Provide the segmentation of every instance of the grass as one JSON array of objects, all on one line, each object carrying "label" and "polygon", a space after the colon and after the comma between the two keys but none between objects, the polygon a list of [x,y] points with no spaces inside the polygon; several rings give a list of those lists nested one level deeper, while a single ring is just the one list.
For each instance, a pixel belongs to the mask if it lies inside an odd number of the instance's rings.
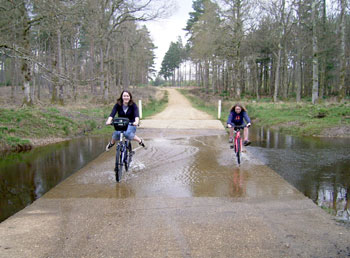
[{"label": "grass", "polygon": [[187,90],[185,89],[179,89],[180,93],[182,94],[191,102],[192,106],[198,109],[207,113],[215,118],[217,117],[218,113],[217,109],[217,105],[214,104],[207,101],[204,101],[203,99],[193,95]]},{"label": "grass", "polygon": [[164,95],[163,96],[160,100],[158,100],[152,97],[149,97],[149,99],[145,106],[142,108],[143,112],[143,118],[147,118],[157,113],[159,113],[165,109],[168,103],[168,91],[165,91]]},{"label": "grass", "polygon": [[[344,103],[325,103],[313,105],[308,102],[297,103],[295,102],[274,103],[263,101],[246,101],[240,101],[247,109],[250,117],[255,124],[276,128],[285,133],[302,136],[322,135],[324,130],[335,127],[350,126],[350,104]],[[187,97],[196,108],[205,112],[217,118],[217,100],[214,100],[200,94],[194,94],[188,90],[180,90],[181,93]],[[222,112],[221,121],[225,124],[231,106],[235,101],[224,101],[222,105]],[[217,99],[221,97],[216,97]]]},{"label": "grass", "polygon": [[[22,100],[22,96],[19,94],[15,100],[10,99],[10,90],[4,91],[0,98],[0,150],[11,150],[22,149],[22,147],[30,147],[30,139],[65,138],[69,138],[81,135],[105,135],[110,134],[114,129],[110,126],[105,126],[105,122],[109,115],[119,93],[116,91],[110,99],[110,104],[105,105],[101,98],[91,94],[84,87],[80,87],[78,99],[67,99],[64,106],[52,104],[49,98],[42,98],[34,107],[18,108]],[[132,91],[134,96],[143,100],[143,117],[148,117],[163,110],[166,106],[168,101],[168,95],[164,94],[160,100],[158,96],[158,89],[154,87],[148,87],[144,86],[140,87],[133,86]]]},{"label": "grass", "polygon": [[257,120],[260,125],[278,127],[282,131],[289,134],[300,135],[305,135],[309,136],[322,134],[322,131],[326,129],[341,126],[350,126],[350,106],[345,104],[320,104],[314,105],[306,103],[298,104],[300,103],[280,103],[276,104],[272,103],[250,103],[246,105],[251,117]]},{"label": "grass", "polygon": [[41,110],[33,108],[7,109],[0,108],[0,144],[12,147],[19,145],[29,144],[29,138],[36,138],[38,137],[43,138],[52,136],[57,137],[67,136],[74,132],[78,131],[79,125],[71,119],[57,113],[57,111],[51,108],[46,110]]}]

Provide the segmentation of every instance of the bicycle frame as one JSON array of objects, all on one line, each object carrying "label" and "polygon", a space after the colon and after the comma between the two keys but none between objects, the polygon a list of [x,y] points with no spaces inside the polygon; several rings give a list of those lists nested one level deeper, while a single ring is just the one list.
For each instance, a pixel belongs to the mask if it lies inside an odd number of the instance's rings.
[{"label": "bicycle frame", "polygon": [[125,139],[124,135],[124,131],[120,131],[120,134],[119,141],[116,146],[116,154],[115,167],[114,171],[115,171],[116,180],[118,183],[121,179],[123,174],[123,166],[125,167],[125,171],[128,171],[129,166],[131,162],[133,154],[132,148],[131,141],[127,139]]},{"label": "bicycle frame", "polygon": [[243,144],[243,142],[241,136],[240,130],[244,129],[244,126],[234,126],[234,131],[235,135],[234,140],[234,144],[233,146],[235,154],[236,154],[237,160],[238,165],[240,165],[241,161],[241,155]]}]

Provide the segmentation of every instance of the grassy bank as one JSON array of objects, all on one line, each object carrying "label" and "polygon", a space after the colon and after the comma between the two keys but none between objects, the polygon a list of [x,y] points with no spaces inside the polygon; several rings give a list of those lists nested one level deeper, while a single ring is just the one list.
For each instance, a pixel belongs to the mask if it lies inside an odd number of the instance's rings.
[{"label": "grassy bank", "polygon": [[[105,122],[111,111],[113,103],[109,105],[87,103],[83,105],[73,105],[71,104],[66,106],[52,105],[49,107],[17,108],[0,108],[0,151],[6,150],[13,151],[17,151],[29,149],[36,145],[37,140],[41,140],[40,144],[48,143],[83,135],[108,135],[113,132],[113,128],[105,126]],[[150,96],[143,101],[143,117],[147,117],[161,111],[166,107],[168,100],[168,95],[166,91],[159,99],[154,96]]]},{"label": "grassy bank", "polygon": [[[278,128],[282,131],[289,134],[311,136],[333,136],[330,129],[337,128],[346,128],[350,126],[350,104],[328,103],[313,105],[309,103],[280,103],[276,104],[272,103],[248,103],[247,106],[249,113],[256,121],[260,125]],[[347,130],[344,130],[343,135],[337,135],[340,136],[347,136]]]},{"label": "grassy bank", "polygon": [[[277,129],[288,134],[303,136],[337,136],[350,137],[350,103],[325,103],[314,105],[308,102],[303,102],[299,103],[293,102],[284,102],[274,103],[260,102],[252,100],[242,100],[241,103],[248,109],[248,113],[254,123],[260,126],[266,126]],[[193,104],[197,108],[210,114],[215,118],[217,117],[217,101],[220,97],[213,97],[207,96],[202,92],[198,90],[180,90]],[[222,107],[222,116],[221,121],[225,123],[231,107],[237,101],[224,101]],[[331,130],[328,129],[337,129],[335,130]]]},{"label": "grassy bank", "polygon": [[158,113],[159,113],[165,109],[168,103],[168,91],[164,91],[163,96],[159,99],[153,98],[155,97],[150,97],[148,102],[143,109],[143,118],[147,118]]},{"label": "grassy bank", "polygon": [[37,107],[31,108],[8,109],[0,108],[0,145],[2,150],[18,150],[31,148],[33,138],[34,139],[40,139],[59,138],[61,139],[74,137],[86,133],[99,127],[102,120],[106,115],[107,110],[104,106],[73,107],[67,107],[53,106],[48,108]]}]

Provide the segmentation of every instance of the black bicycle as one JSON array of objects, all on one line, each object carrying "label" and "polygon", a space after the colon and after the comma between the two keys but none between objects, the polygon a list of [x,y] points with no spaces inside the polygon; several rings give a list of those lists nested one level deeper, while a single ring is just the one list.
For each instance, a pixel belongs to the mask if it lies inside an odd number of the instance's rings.
[{"label": "black bicycle", "polygon": [[116,146],[116,154],[115,167],[114,171],[115,171],[116,180],[118,183],[121,179],[123,174],[123,166],[125,169],[125,171],[128,171],[134,153],[132,149],[131,141],[127,139],[124,137],[124,133],[127,129],[129,124],[131,124],[128,118],[124,118],[120,117],[122,118],[115,118],[112,123],[116,131],[120,131],[120,137],[119,141]]}]

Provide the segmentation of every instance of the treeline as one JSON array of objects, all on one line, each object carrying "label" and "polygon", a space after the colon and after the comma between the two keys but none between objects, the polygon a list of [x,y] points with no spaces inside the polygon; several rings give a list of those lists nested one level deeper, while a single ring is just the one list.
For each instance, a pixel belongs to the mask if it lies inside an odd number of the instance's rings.
[{"label": "treeline", "polygon": [[17,94],[18,88],[23,88],[24,94],[23,104],[32,105],[36,99],[41,100],[43,89],[49,90],[51,102],[64,103],[67,94],[75,99],[77,95],[77,86],[82,85],[90,88],[93,94],[97,92],[107,101],[111,89],[120,88],[126,88],[130,85],[147,84],[150,73],[154,72],[154,51],[155,47],[146,26],[140,23],[162,16],[167,7],[161,0],[65,0],[0,0],[0,83],[12,87],[12,97]]},{"label": "treeline", "polygon": [[303,97],[310,98],[313,104],[324,97],[337,96],[340,101],[349,96],[350,92],[350,29],[349,0],[273,0],[269,1],[259,0],[254,1],[232,0],[194,0],[192,6],[194,11],[190,13],[185,29],[189,39],[185,47],[180,38],[176,43],[172,42],[163,60],[160,74],[166,80],[170,80],[178,85],[191,82],[202,87],[207,91],[229,96],[240,98],[244,95],[252,96],[258,99],[262,96],[272,97],[275,102],[279,99],[295,98],[298,102]]}]

